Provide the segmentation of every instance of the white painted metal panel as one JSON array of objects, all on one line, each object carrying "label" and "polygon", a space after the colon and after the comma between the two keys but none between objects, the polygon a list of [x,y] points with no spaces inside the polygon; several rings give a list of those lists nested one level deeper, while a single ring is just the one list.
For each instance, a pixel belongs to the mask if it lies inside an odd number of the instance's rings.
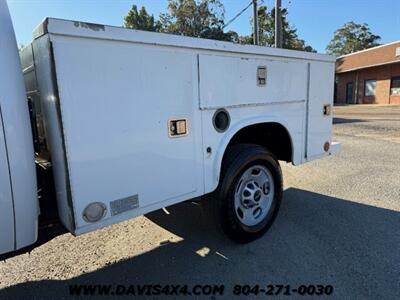
[{"label": "white painted metal panel", "polygon": [[[85,231],[82,227],[89,225],[82,219],[82,212],[89,203],[97,201],[105,203],[108,207],[107,216],[96,227],[111,223],[109,202],[134,195],[139,197],[139,210],[146,207],[185,195],[186,199],[193,197],[203,192],[200,123],[199,115],[195,113],[198,109],[197,86],[197,56],[193,53],[185,53],[170,49],[165,49],[111,41],[62,37],[53,37],[53,44],[64,136],[77,233]],[[189,134],[183,137],[169,138],[168,133],[168,119],[184,118],[188,120]],[[133,211],[129,211],[120,216],[115,217],[115,222],[137,214]]]},{"label": "white painted metal panel", "polygon": [[32,45],[33,46],[35,70],[37,85],[39,91],[41,111],[43,114],[45,138],[46,144],[51,155],[52,169],[54,181],[54,186],[56,191],[57,205],[60,221],[69,231],[73,232],[75,227],[73,209],[71,201],[69,183],[68,164],[65,153],[63,129],[61,119],[59,112],[59,98],[57,88],[57,82],[55,74],[55,70],[53,60],[53,56],[51,52],[51,46],[48,35],[35,39]]},{"label": "white painted metal panel", "polygon": [[163,47],[174,47],[185,48],[189,50],[202,51],[206,50],[215,53],[219,52],[248,54],[261,56],[269,56],[276,57],[280,59],[286,58],[301,59],[331,62],[334,63],[337,59],[333,56],[324,54],[278,48],[240,44],[236,43],[190,37],[129,29],[125,28],[74,21],[48,18],[41,24],[40,24],[34,32],[34,39],[46,33],[58,35],[70,36],[109,40],[112,41],[120,41],[162,46]]},{"label": "white painted metal panel", "polygon": [[[199,55],[200,83],[200,108],[204,109],[244,105],[284,102],[294,102],[304,101],[306,97],[307,81],[307,63],[299,61],[291,61],[275,60],[241,57],[234,57],[215,55]],[[257,85],[257,68],[260,66],[266,66],[267,70],[267,78],[265,87]]]},{"label": "white painted metal panel", "polygon": [[231,118],[231,123],[228,130],[223,133],[217,132],[211,124],[215,110],[202,110],[203,128],[203,135],[204,147],[211,147],[213,150],[211,155],[204,151],[204,174],[205,193],[212,192],[217,187],[220,176],[220,169],[224,153],[231,138],[241,129],[247,126],[259,123],[266,123],[271,122],[281,124],[288,132],[290,136],[293,148],[293,164],[301,164],[304,160],[304,128],[305,102],[295,102],[293,103],[287,103],[253,106],[245,106],[238,108],[227,108]]},{"label": "white painted metal panel", "polygon": [[0,1],[0,103],[3,122],[4,137],[8,151],[8,161],[10,172],[10,178],[13,194],[15,221],[15,241],[16,249],[29,245],[36,241],[37,235],[38,211],[38,204],[32,133],[21,67],[15,36],[7,6],[5,1]]},{"label": "white painted metal panel", "polygon": [[312,62],[310,65],[310,72],[309,103],[307,139],[307,160],[311,160],[317,158],[325,153],[323,146],[325,142],[332,142],[332,114],[326,117],[323,113],[323,108],[325,104],[329,104],[333,106],[334,69],[334,65],[329,63],[317,62]]},{"label": "white painted metal panel", "polygon": [[3,127],[2,123],[3,123],[0,113],[0,254],[8,252],[14,250],[14,219],[13,202],[10,179],[8,164],[7,154],[5,144]]}]

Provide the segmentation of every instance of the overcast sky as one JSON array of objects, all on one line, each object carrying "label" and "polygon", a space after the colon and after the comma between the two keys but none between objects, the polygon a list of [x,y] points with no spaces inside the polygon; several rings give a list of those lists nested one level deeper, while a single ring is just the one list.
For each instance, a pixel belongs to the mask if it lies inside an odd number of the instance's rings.
[{"label": "overcast sky", "polygon": [[[283,6],[289,9],[289,22],[298,29],[299,37],[303,39],[314,48],[323,53],[327,44],[333,36],[334,31],[348,21],[365,22],[369,24],[373,33],[381,36],[384,43],[400,40],[400,0],[283,0]],[[123,24],[123,18],[127,13],[134,2],[139,6],[145,6],[148,12],[152,14],[157,18],[160,12],[166,12],[167,0],[8,0],[9,7],[13,20],[18,42],[25,45],[30,42],[33,29],[46,17],[54,17],[120,26]],[[251,32],[250,18],[252,12],[250,8],[226,29],[234,30],[243,35]],[[226,10],[225,17],[226,22],[232,18],[252,0],[222,0]],[[263,0],[264,4],[271,9],[274,4],[274,0]]]}]

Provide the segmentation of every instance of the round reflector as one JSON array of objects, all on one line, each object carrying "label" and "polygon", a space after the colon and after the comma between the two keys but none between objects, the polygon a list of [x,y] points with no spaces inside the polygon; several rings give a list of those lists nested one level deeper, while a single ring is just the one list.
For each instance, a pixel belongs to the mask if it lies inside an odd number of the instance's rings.
[{"label": "round reflector", "polygon": [[98,221],[102,219],[105,215],[107,210],[105,204],[104,204],[100,202],[95,202],[93,203],[92,203],[87,206],[86,207],[83,212],[83,218],[86,222],[93,223]]}]

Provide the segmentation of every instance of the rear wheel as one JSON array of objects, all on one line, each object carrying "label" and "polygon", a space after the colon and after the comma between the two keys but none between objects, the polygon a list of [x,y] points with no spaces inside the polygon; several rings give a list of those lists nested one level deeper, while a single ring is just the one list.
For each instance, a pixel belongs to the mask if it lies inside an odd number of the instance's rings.
[{"label": "rear wheel", "polygon": [[269,228],[272,224],[277,214],[280,204],[282,196],[282,173],[277,159],[265,148],[257,145],[245,144],[240,144],[232,146],[224,159],[222,169],[222,174],[219,187],[215,193],[214,201],[217,201],[217,211],[223,230],[229,237],[235,241],[243,243],[249,242],[263,235]]}]

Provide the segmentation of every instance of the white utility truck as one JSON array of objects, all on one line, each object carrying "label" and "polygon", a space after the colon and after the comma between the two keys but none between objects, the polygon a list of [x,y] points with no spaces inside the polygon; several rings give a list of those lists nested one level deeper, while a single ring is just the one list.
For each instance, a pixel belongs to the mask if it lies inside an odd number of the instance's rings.
[{"label": "white utility truck", "polygon": [[[72,234],[79,235],[180,202],[206,195],[215,203],[222,227],[229,237],[240,242],[248,242],[262,235],[271,225],[277,213],[282,197],[282,175],[278,160],[297,165],[333,154],[340,146],[332,141],[332,110],[335,58],[326,55],[140,31],[75,21],[47,18],[34,30],[32,43],[22,50],[19,58],[12,23],[5,0],[0,0],[0,253],[11,252],[35,243],[38,233],[39,216],[45,215],[52,206],[57,208],[57,218]],[[54,197],[43,197],[50,191],[54,191]]]}]

